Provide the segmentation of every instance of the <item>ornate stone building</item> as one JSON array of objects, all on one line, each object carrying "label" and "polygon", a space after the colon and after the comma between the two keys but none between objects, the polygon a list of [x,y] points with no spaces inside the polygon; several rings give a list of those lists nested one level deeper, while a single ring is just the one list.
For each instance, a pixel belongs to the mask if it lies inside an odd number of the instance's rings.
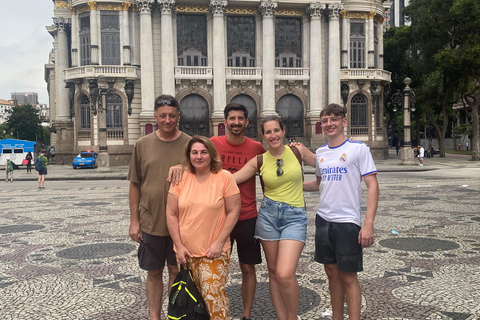
[{"label": "ornate stone building", "polygon": [[56,159],[70,163],[74,153],[87,149],[98,151],[103,165],[124,165],[129,163],[132,146],[138,138],[155,130],[153,104],[155,97],[162,93],[174,95],[178,99],[182,112],[179,129],[191,134],[214,135],[224,134],[223,109],[228,102],[239,102],[248,107],[250,123],[246,135],[261,140],[260,128],[261,118],[279,114],[287,127],[287,134],[313,148],[325,143],[318,114],[329,103],[340,103],[347,108],[349,122],[346,134],[369,145],[376,159],[388,157],[386,135],[383,117],[383,103],[390,81],[390,72],[383,70],[383,23],[384,5],[382,0],[328,0],[313,3],[309,1],[203,0],[128,0],[119,1],[54,0],[53,25],[46,27],[54,39],[54,50],[45,69],[45,78],[48,84],[53,135],[52,142],[56,147]]}]

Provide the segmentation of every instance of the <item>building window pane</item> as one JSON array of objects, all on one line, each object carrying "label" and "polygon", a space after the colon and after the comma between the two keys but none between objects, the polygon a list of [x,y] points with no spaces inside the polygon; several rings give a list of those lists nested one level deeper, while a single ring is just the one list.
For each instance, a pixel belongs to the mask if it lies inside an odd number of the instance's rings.
[{"label": "building window pane", "polygon": [[177,47],[178,65],[181,66],[187,65],[188,66],[207,66],[207,47],[206,24],[206,17],[202,15],[189,15],[177,14]]},{"label": "building window pane", "polygon": [[365,37],[364,22],[352,22],[350,30],[351,30],[350,35],[350,68],[365,68]]},{"label": "building window pane", "polygon": [[122,99],[117,93],[111,93],[106,95],[106,124],[107,128],[123,128],[123,111],[122,113],[123,106]]},{"label": "building window pane", "polygon": [[80,102],[80,129],[83,130],[90,130],[91,126],[90,117],[90,103],[89,99],[87,95],[83,94],[81,97]]},{"label": "building window pane", "polygon": [[230,67],[255,67],[255,17],[233,16],[227,16],[227,53],[228,61],[227,65]]},{"label": "building window pane", "polygon": [[276,67],[302,67],[302,41],[301,19],[295,18],[275,18],[275,63]]},{"label": "building window pane", "polygon": [[90,18],[89,14],[79,15],[80,25],[79,35],[80,41],[80,63],[83,67],[83,65],[89,65],[91,62],[91,54],[90,43],[91,45],[90,36]]},{"label": "building window pane", "polygon": [[352,98],[351,105],[351,126],[354,127],[367,127],[367,100],[365,96],[361,94],[357,94]]},{"label": "building window pane", "polygon": [[114,11],[101,11],[101,37],[102,59],[102,65],[120,65],[120,36],[119,17],[118,12]]}]

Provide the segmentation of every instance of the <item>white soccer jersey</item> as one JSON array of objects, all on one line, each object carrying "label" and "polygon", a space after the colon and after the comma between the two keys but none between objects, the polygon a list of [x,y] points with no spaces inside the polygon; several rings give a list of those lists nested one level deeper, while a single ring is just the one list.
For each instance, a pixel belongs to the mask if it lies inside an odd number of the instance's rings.
[{"label": "white soccer jersey", "polygon": [[337,147],[329,147],[328,144],[319,147],[316,152],[316,175],[321,178],[320,189],[320,200],[317,210],[317,214],[327,221],[339,223],[354,223],[361,226],[361,187],[362,177],[377,173],[377,171],[369,148],[364,143],[356,141],[347,140]]}]

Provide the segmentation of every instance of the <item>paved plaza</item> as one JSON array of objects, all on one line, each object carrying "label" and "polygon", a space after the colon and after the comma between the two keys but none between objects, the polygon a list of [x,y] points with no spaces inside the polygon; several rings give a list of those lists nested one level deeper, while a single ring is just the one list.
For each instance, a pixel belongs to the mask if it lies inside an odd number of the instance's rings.
[{"label": "paved plaza", "polygon": [[[146,273],[138,268],[136,253],[137,245],[129,239],[128,183],[125,179],[128,167],[75,171],[69,166],[51,165],[44,190],[37,189],[36,174],[26,175],[24,171],[15,171],[14,183],[0,181],[0,320],[61,319],[87,319],[91,320],[114,319],[148,319],[145,286]],[[392,159],[377,162],[381,195],[375,226],[376,244],[364,251],[364,271],[359,276],[362,288],[362,319],[375,320],[387,319],[398,320],[442,319],[480,320],[480,164],[461,157],[425,159],[425,167],[398,165],[399,159],[392,153]],[[306,197],[309,220],[307,242],[299,263],[297,275],[301,294],[299,314],[303,320],[331,319],[331,313],[326,276],[321,265],[313,261],[315,211],[318,200],[318,193],[307,193]],[[258,284],[252,319],[276,319],[269,296],[267,271],[265,262],[258,267]],[[240,269],[234,252],[230,266],[227,288],[232,319],[238,320],[241,316]],[[261,189],[257,185],[258,201],[262,201]],[[314,179],[313,174],[307,174],[305,179]]]}]

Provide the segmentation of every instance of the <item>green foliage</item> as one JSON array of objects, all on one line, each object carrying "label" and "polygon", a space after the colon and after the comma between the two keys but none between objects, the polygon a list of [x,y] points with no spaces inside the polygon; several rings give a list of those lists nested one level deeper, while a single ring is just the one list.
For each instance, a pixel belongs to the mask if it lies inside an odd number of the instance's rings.
[{"label": "green foliage", "polygon": [[7,132],[13,132],[13,138],[17,138],[23,140],[36,141],[37,135],[41,133],[41,127],[40,125],[41,121],[39,117],[38,110],[31,105],[27,104],[26,105],[14,106],[10,112],[9,118],[6,122],[8,128]]}]

